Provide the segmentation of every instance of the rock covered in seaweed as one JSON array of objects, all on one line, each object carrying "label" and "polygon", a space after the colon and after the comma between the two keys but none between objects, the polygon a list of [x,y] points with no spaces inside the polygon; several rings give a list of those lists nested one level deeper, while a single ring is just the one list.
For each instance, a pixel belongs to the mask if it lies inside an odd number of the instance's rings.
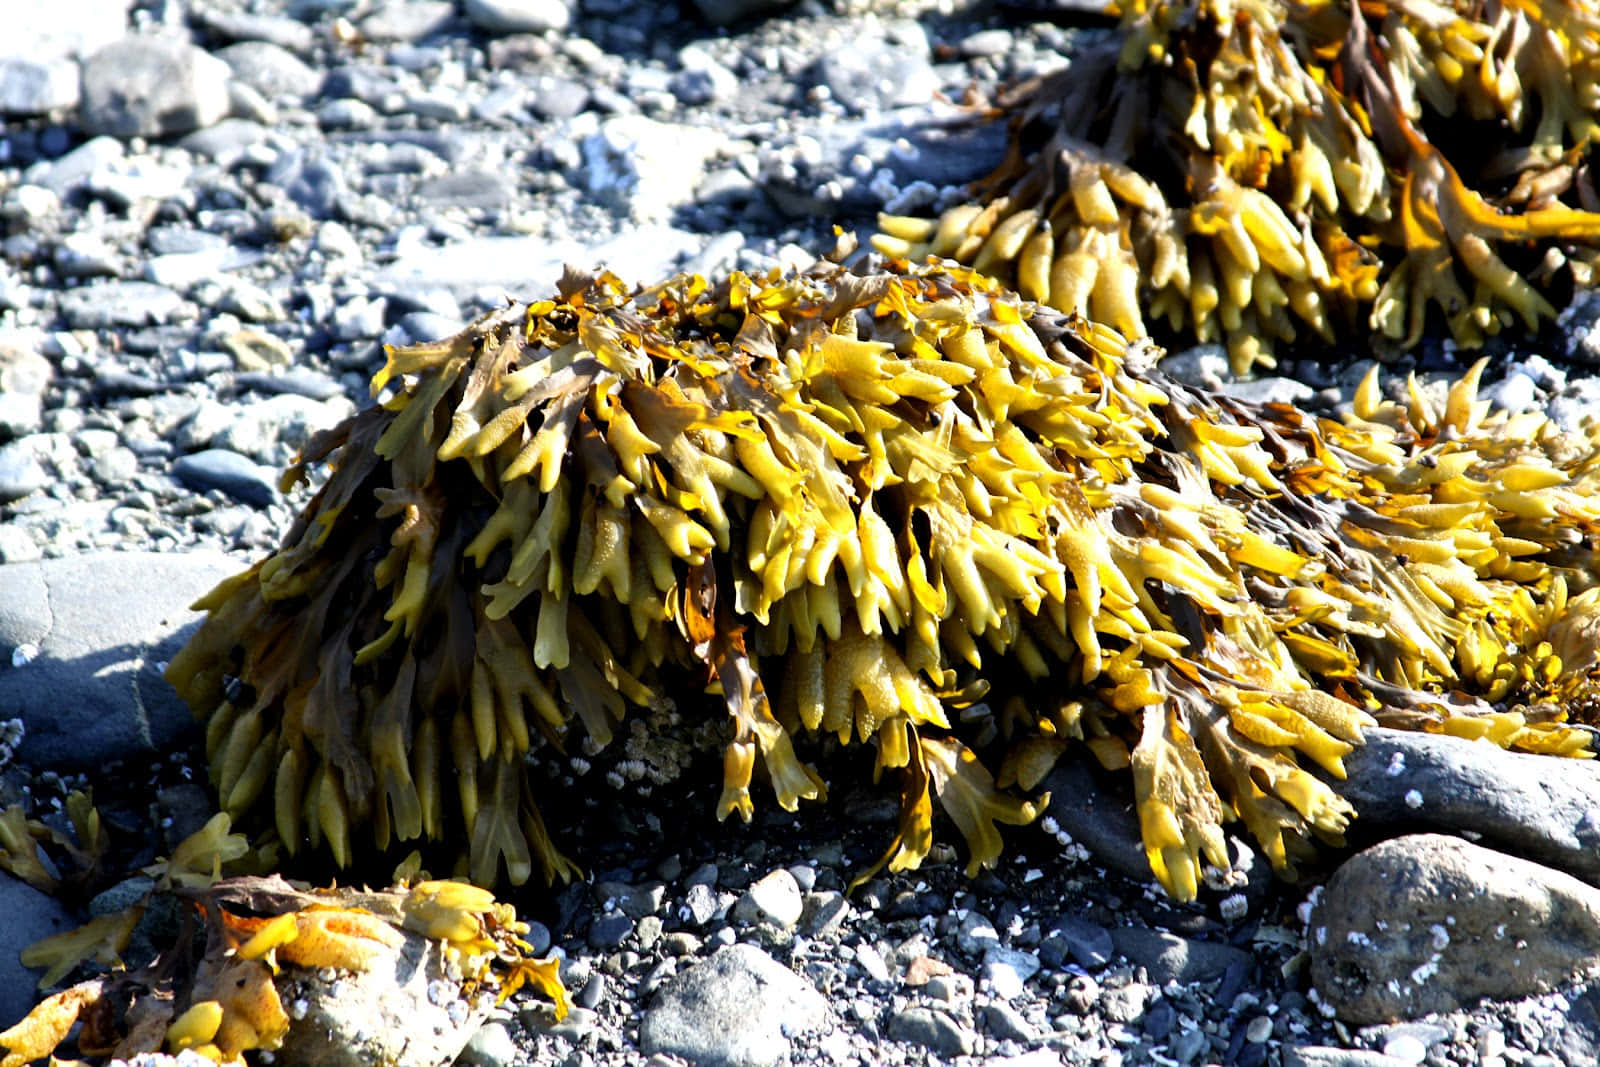
[{"label": "rock covered in seaweed", "polygon": [[1027,823],[1039,808],[1008,790],[1031,790],[1078,738],[1107,766],[1132,769],[1148,859],[1170,893],[1193,896],[1201,857],[1225,865],[1221,821],[1238,816],[1281,870],[1316,837],[1337,840],[1353,811],[1301,758],[1332,776],[1372,721],[1474,736],[1537,752],[1587,755],[1587,735],[1546,699],[1591,706],[1597,522],[1596,435],[1565,437],[1539,418],[1489,415],[1469,375],[1438,411],[1415,389],[1408,406],[1381,402],[1370,379],[1345,425],[1186,388],[1153,370],[1154,352],[1104,327],[1034,305],[965,269],[932,267],[854,274],[826,263],[801,276],[734,277],[715,287],[688,275],[633,293],[614,278],[568,275],[557,297],[493,315],[441,343],[394,350],[372,386],[383,402],[311,442],[289,480],[322,463],[330,474],[277,552],[206,597],[210,617],[168,675],[207,723],[208,755],[224,809],[297,851],[326,848],[337,862],[422,839],[483,882],[572,875],[527,754],[547,744],[595,753],[668,720],[689,718],[723,747],[721,814],[751,815],[757,766],[783,808],[825,798],[819,737],[870,747],[901,793],[899,829],[880,863],[914,868],[930,849],[935,795],[967,841],[972,872],[999,857],[999,823]]},{"label": "rock covered in seaweed", "polygon": [[1327,341],[1369,328],[1380,341],[1413,347],[1435,307],[1458,343],[1473,347],[1519,318],[1530,329],[1556,317],[1550,291],[1593,282],[1600,203],[1584,153],[1597,128],[1600,8],[1591,0],[1344,4],[1271,0],[1133,0],[1120,4],[1121,33],[1075,57],[1069,68],[1020,86],[1000,102],[1013,119],[1011,153],[971,203],[949,209],[937,220],[884,216],[875,245],[892,256],[948,256],[1015,285],[1025,296],[1092,316],[1136,337],[1161,319],[1174,331],[1228,344],[1236,372],[1273,363],[1274,347],[1312,332]]}]

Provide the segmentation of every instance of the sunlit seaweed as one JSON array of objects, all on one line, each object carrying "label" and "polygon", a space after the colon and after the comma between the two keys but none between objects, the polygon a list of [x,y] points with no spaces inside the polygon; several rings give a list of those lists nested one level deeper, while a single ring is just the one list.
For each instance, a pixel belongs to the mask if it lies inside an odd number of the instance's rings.
[{"label": "sunlit seaweed", "polygon": [[1225,865],[1222,822],[1239,817],[1281,870],[1316,837],[1337,840],[1353,811],[1301,755],[1333,779],[1372,721],[1472,736],[1537,752],[1587,756],[1588,733],[1564,720],[1592,700],[1594,658],[1581,650],[1596,624],[1597,429],[1567,437],[1539,417],[1490,415],[1470,374],[1438,410],[1414,387],[1409,405],[1381,401],[1369,378],[1346,424],[1191,389],[1160,374],[1149,345],[1022,300],[968,269],[931,266],[857,276],[827,263],[799,276],[734,277],[715,287],[688,275],[633,294],[614,278],[568,275],[557,298],[494,314],[440,343],[393,349],[372,387],[383,402],[313,440],[286,482],[323,463],[330,473],[277,552],[202,599],[209,616],[167,675],[206,722],[211,773],[226,812],[259,831],[271,825],[289,853],[323,848],[344,866],[363,848],[426,839],[482,884],[570,877],[577,868],[556,847],[568,813],[530,773],[529,753],[548,745],[596,753],[665,708],[722,734],[723,788],[717,814],[751,816],[757,767],[783,809],[826,798],[817,738],[871,747],[903,798],[899,829],[881,863],[914,868],[930,849],[935,794],[966,840],[972,872],[1000,856],[999,823],[1028,823],[1040,804],[1021,798],[1079,738],[1107,767],[1131,767],[1151,868],[1175,897],[1195,895],[1201,858]]},{"label": "sunlit seaweed", "polygon": [[1021,86],[1001,101],[1013,121],[1011,153],[971,202],[934,220],[884,215],[875,245],[893,256],[948,256],[1015,286],[1023,295],[1106,322],[1132,337],[1163,320],[1176,336],[1226,341],[1236,372],[1274,364],[1274,348],[1311,332],[1326,342],[1366,330],[1393,347],[1416,345],[1435,306],[1457,342],[1473,348],[1519,318],[1531,330],[1556,314],[1544,288],[1593,282],[1600,213],[1587,153],[1600,117],[1600,6],[1592,0],[1403,0],[1358,4],[1261,0],[1127,0],[1118,36],[1076,54],[1068,68]]}]

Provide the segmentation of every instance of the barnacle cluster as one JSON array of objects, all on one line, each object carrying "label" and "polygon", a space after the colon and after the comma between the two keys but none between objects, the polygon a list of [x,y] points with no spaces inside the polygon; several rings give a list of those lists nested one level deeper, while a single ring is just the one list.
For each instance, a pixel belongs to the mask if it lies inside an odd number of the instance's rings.
[{"label": "barnacle cluster", "polygon": [[1162,319],[1177,334],[1226,341],[1236,372],[1274,363],[1274,348],[1309,331],[1326,341],[1367,328],[1386,344],[1415,345],[1435,305],[1458,343],[1471,347],[1518,319],[1532,329],[1556,312],[1535,283],[1592,280],[1600,213],[1587,153],[1600,117],[1600,6],[1593,0],[1392,0],[1358,4],[1318,0],[1120,0],[1121,33],[1078,54],[1067,69],[1020,86],[1001,103],[1013,120],[1011,152],[973,201],[933,219],[883,216],[875,245],[890,255],[950,257],[1013,285],[1026,297],[1082,313],[1136,337]]},{"label": "barnacle cluster", "polygon": [[[558,977],[559,960],[530,958],[520,937],[529,928],[487,890],[457,882],[427,881],[381,891],[305,890],[278,878],[233,878],[183,890],[205,935],[205,949],[198,959],[189,959],[184,936],[156,965],[89,979],[44,999],[23,1019],[0,1034],[0,1067],[18,1067],[53,1054],[79,1022],[83,1024],[76,1041],[81,1053],[121,1061],[149,1052],[190,1050],[219,1064],[244,1064],[244,1052],[281,1049],[293,1025],[277,985],[280,972],[364,972],[385,964],[393,970],[410,937],[428,939],[465,996],[494,995],[501,1001],[526,984],[552,998],[558,1018],[567,1011],[567,999]],[[46,952],[75,932],[40,943]]]},{"label": "barnacle cluster", "polygon": [[1221,823],[1240,817],[1279,868],[1316,836],[1338,838],[1352,810],[1302,759],[1332,775],[1373,720],[1477,736],[1538,752],[1586,755],[1588,735],[1543,699],[1589,700],[1594,662],[1576,650],[1597,620],[1600,429],[1565,437],[1539,417],[1490,415],[1470,375],[1437,406],[1416,389],[1407,405],[1383,401],[1369,379],[1345,425],[1191,389],[1161,375],[1149,345],[1024,300],[968,269],[934,265],[855,274],[827,263],[799,276],[733,277],[714,287],[691,275],[633,293],[612,276],[567,276],[556,297],[491,315],[443,342],[392,350],[372,386],[383,402],[313,441],[286,481],[323,462],[331,472],[277,552],[206,596],[209,617],[167,675],[205,720],[212,777],[227,813],[274,832],[291,854],[314,846],[349,864],[358,835],[382,848],[425,839],[482,884],[572,874],[553,837],[549,788],[530,774],[529,753],[546,745],[596,754],[664,703],[720,730],[724,779],[718,815],[751,815],[756,770],[784,809],[827,793],[813,756],[833,744],[869,746],[901,791],[900,827],[882,863],[913,868],[929,851],[935,795],[966,839],[973,872],[1000,855],[999,823],[1027,823],[1039,805],[1024,798],[1076,738],[1110,767],[1131,767],[1149,860],[1169,892],[1194,896],[1201,856],[1225,865]]}]

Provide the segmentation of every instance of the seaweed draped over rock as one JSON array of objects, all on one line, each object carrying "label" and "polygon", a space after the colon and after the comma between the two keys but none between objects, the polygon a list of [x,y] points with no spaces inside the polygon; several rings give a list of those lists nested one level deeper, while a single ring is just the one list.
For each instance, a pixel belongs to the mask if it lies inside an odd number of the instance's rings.
[{"label": "seaweed draped over rock", "polygon": [[329,474],[277,552],[203,598],[209,617],[167,674],[206,722],[211,773],[227,813],[276,833],[290,852],[319,847],[347,865],[356,835],[382,849],[423,838],[464,861],[476,882],[571,876],[549,783],[531,778],[531,750],[601,753],[640,723],[693,720],[723,746],[722,815],[751,815],[754,771],[784,809],[825,797],[820,738],[869,748],[902,796],[898,830],[880,864],[914,868],[930,850],[934,796],[966,839],[972,872],[1000,855],[999,823],[1027,823],[1039,805],[1022,797],[1079,738],[1106,766],[1131,768],[1151,868],[1174,896],[1194,896],[1201,858],[1225,865],[1222,822],[1240,817],[1279,869],[1320,837],[1337,841],[1353,811],[1328,782],[1372,721],[1478,737],[1537,752],[1587,756],[1588,733],[1564,720],[1593,697],[1600,430],[1564,437],[1540,417],[1489,415],[1470,376],[1436,404],[1414,388],[1408,405],[1381,401],[1370,378],[1345,425],[1190,389],[1160,375],[1148,345],[1028,302],[961,267],[856,274],[826,264],[800,276],[734,277],[715,288],[687,275],[632,294],[614,278],[568,275],[557,298],[494,314],[443,342],[393,350],[372,385],[384,401],[311,442],[287,482],[323,463]]},{"label": "seaweed draped over rock", "polygon": [[1600,7],[1592,0],[1391,0],[1358,4],[1317,0],[1125,0],[1118,35],[1082,50],[1066,69],[1022,85],[1000,102],[1013,121],[1011,153],[970,202],[933,220],[884,216],[876,245],[891,255],[951,257],[1016,286],[1023,295],[1106,322],[1133,337],[1162,319],[1176,334],[1227,342],[1236,372],[1273,363],[1274,346],[1313,333],[1325,340],[1369,329],[1384,343],[1414,346],[1435,306],[1457,342],[1471,347],[1518,319],[1532,329],[1556,314],[1545,290],[1593,282],[1600,207],[1587,154],[1600,117]]}]

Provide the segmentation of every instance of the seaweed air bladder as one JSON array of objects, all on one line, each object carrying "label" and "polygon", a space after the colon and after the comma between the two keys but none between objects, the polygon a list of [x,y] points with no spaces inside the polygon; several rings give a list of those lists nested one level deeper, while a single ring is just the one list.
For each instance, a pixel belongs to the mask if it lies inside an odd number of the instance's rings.
[{"label": "seaweed air bladder", "polygon": [[1382,352],[1410,349],[1434,318],[1462,347],[1476,347],[1509,325],[1534,330],[1554,318],[1561,293],[1594,283],[1600,206],[1588,153],[1600,120],[1600,6],[1592,0],[1510,0],[1372,3],[1132,0],[1112,6],[1122,21],[1115,37],[1083,48],[1066,69],[1020,85],[999,102],[1011,122],[1010,154],[970,200],[932,219],[882,215],[874,245],[893,257],[949,257],[1016,287],[1024,296],[1110,324],[1132,338],[1159,327],[1176,340],[1225,341],[1236,373],[1273,364],[1280,346],[1371,338]]},{"label": "seaweed air bladder", "polygon": [[1022,298],[966,267],[903,264],[855,273],[826,262],[800,275],[677,277],[637,291],[608,276],[567,275],[557,296],[490,315],[448,341],[391,350],[372,387],[382,402],[312,441],[284,480],[326,476],[278,550],[200,601],[210,615],[167,674],[205,722],[211,774],[224,808],[241,826],[299,856],[315,850],[342,866],[419,843],[481,884],[572,877],[578,866],[559,849],[574,813],[529,757],[545,751],[650,755],[696,737],[722,758],[719,816],[827,800],[830,774],[865,768],[829,752],[863,746],[900,800],[899,826],[874,870],[915,868],[931,848],[936,800],[965,842],[970,872],[998,861],[1002,826],[1032,821],[1044,798],[1029,795],[1057,760],[1084,757],[1130,771],[1151,870],[1175,898],[1194,897],[1203,861],[1226,865],[1222,825],[1237,818],[1282,871],[1321,839],[1337,842],[1354,812],[1338,791],[1343,759],[1373,722],[1475,737],[1534,752],[1587,757],[1594,689],[1600,428],[1565,436],[1539,416],[1490,414],[1471,373],[1435,405],[1414,387],[1408,404],[1383,401],[1370,378],[1343,423],[1191,389],[1162,375],[1150,344]]}]

